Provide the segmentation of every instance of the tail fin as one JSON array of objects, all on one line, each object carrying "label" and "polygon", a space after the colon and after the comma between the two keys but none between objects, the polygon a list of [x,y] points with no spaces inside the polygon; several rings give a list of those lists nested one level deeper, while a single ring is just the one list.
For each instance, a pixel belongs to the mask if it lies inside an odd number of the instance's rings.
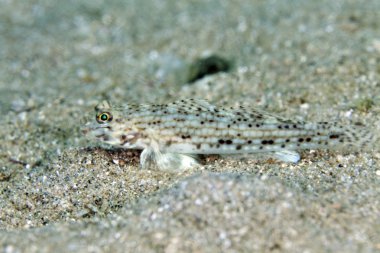
[{"label": "tail fin", "polygon": [[334,138],[338,139],[341,145],[337,145],[338,147],[341,146],[343,149],[359,151],[371,151],[380,149],[380,128],[379,126],[380,122],[376,122],[376,126],[372,127],[368,126],[358,123],[351,125],[344,125],[336,123],[329,125],[330,135],[330,139],[334,139]]}]

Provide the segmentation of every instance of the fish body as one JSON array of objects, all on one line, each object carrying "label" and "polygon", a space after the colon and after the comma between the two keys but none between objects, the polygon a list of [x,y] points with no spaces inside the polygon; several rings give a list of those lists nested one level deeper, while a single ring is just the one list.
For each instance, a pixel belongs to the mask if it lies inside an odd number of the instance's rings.
[{"label": "fish body", "polygon": [[261,111],[255,108],[248,108],[241,106],[237,108],[227,108],[217,107],[204,100],[188,99],[165,104],[143,104],[139,105],[127,104],[123,106],[112,106],[105,101],[96,106],[96,121],[87,125],[87,132],[99,140],[115,146],[126,148],[143,150],[140,161],[142,167],[147,167],[154,163],[161,169],[167,169],[171,170],[194,166],[197,162],[192,155],[203,154],[235,154],[270,153],[279,159],[288,162],[298,162],[300,157],[296,150],[307,149],[328,149],[342,147],[359,149],[373,142],[375,138],[372,133],[363,128],[342,125],[334,122],[323,122],[313,123],[290,120]]}]

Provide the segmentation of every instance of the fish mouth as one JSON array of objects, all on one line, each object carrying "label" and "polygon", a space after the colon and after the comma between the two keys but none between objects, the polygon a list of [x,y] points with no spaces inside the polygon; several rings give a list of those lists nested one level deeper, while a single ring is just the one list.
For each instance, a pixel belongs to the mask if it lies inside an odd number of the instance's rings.
[{"label": "fish mouth", "polygon": [[81,130],[82,134],[88,137],[92,138],[99,139],[106,142],[110,140],[111,138],[111,127],[106,125],[102,125],[100,126],[96,124],[96,125],[92,123],[87,123]]},{"label": "fish mouth", "polygon": [[120,129],[116,127],[112,128],[112,127],[106,124],[97,124],[93,122],[89,122],[84,125],[81,129],[82,134],[86,136],[87,138],[99,141],[115,146],[128,149],[143,149],[146,145],[142,142],[141,138],[141,134],[138,130],[130,128],[131,129]]},{"label": "fish mouth", "polygon": [[82,127],[81,131],[84,135],[90,139],[92,139],[107,143],[116,146],[129,149],[137,149],[141,148],[141,144],[136,143],[140,136],[139,132],[130,130],[132,131],[123,132],[118,129],[114,129],[110,126],[105,124],[101,125],[90,122]]}]

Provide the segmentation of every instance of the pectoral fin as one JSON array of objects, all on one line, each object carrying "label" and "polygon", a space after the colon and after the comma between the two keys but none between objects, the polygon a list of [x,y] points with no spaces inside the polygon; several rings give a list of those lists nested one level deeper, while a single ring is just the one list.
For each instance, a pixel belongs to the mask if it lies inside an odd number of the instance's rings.
[{"label": "pectoral fin", "polygon": [[298,163],[299,159],[300,161],[300,156],[298,152],[291,150],[283,150],[281,151],[277,151],[273,153],[274,157],[279,160],[285,162]]}]

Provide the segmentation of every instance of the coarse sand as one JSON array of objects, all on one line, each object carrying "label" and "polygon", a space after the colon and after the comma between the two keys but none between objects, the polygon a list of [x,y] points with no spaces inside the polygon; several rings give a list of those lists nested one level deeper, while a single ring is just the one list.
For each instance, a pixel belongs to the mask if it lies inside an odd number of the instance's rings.
[{"label": "coarse sand", "polygon": [[[0,5],[0,112],[2,116],[0,132],[0,252],[303,252],[380,252],[380,144],[369,152],[315,150],[303,151],[299,164],[289,164],[254,155],[241,158],[213,156],[204,157],[202,167],[176,172],[139,169],[139,151],[118,149],[88,140],[80,133],[85,121],[94,119],[93,107],[104,98],[115,104],[174,101],[179,98],[196,98],[207,99],[216,104],[230,106],[242,105],[253,106],[293,119],[312,121],[338,121],[344,124],[364,123],[370,131],[380,132],[380,0],[301,1],[291,0],[247,0],[225,1],[183,0],[149,1],[125,0],[12,1],[2,0]],[[195,62],[206,56],[218,56],[229,61],[225,72],[208,75],[191,83],[187,82]]]}]

